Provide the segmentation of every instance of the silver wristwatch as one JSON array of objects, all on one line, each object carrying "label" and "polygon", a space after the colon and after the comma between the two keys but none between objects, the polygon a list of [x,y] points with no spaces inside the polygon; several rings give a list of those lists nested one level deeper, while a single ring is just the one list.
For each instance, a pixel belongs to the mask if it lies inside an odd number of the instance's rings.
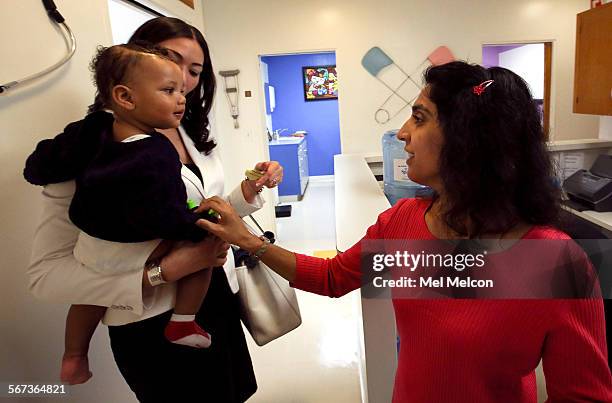
[{"label": "silver wristwatch", "polygon": [[166,282],[163,278],[162,273],[162,269],[160,265],[158,264],[154,264],[151,268],[147,270],[147,274],[149,282],[152,286],[158,286],[158,285],[166,283]]},{"label": "silver wristwatch", "polygon": [[261,259],[261,256],[267,251],[268,247],[271,243],[269,239],[267,237],[263,236],[259,236],[259,240],[260,238],[263,242],[263,243],[258,249],[258,250],[253,253],[252,256],[256,258],[257,260]]}]

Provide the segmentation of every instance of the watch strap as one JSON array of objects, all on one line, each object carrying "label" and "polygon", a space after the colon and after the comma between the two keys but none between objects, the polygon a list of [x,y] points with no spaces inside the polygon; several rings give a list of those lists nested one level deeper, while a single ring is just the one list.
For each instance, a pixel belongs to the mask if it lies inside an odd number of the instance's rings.
[{"label": "watch strap", "polygon": [[266,252],[270,244],[270,240],[264,236],[260,236],[259,239],[263,240],[263,244],[259,247],[257,251],[256,251],[252,254],[255,258],[260,259],[262,255]]}]

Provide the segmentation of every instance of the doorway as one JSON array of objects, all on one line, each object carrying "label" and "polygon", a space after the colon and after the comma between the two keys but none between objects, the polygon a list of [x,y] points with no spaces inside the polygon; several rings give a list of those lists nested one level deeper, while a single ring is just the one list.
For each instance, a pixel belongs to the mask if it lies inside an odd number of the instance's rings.
[{"label": "doorway", "polygon": [[[285,177],[279,189],[280,201],[301,200],[309,182],[326,181],[333,180],[334,169],[333,164],[334,155],[341,153],[337,85],[342,76],[337,74],[335,51],[324,52],[271,55],[260,55],[260,64],[265,97],[265,115],[270,142],[270,156],[278,155],[279,140],[285,148],[290,149],[291,138],[305,138],[299,149],[300,155],[296,157],[303,166],[285,165]],[[308,74],[312,75],[312,70],[320,75],[321,84],[318,96],[314,97],[307,92],[313,88],[307,83]]]},{"label": "doorway", "polygon": [[[281,206],[277,206],[276,235],[277,244],[298,253],[330,258],[336,254],[333,156],[341,153],[338,108],[338,100],[333,91],[333,78],[342,79],[342,72],[336,77],[336,54],[331,52],[261,55],[259,60],[265,104],[262,108],[269,137],[270,159],[280,161],[284,169],[284,179],[278,189]],[[308,402],[332,401],[339,402],[362,402],[361,367],[362,360],[361,351],[362,335],[358,325],[361,321],[360,310],[354,309],[359,300],[349,296],[334,301],[296,290],[303,322],[300,327],[266,347],[251,349],[254,363],[275,362],[275,366],[255,365],[259,390],[248,402],[288,402],[287,390],[278,385],[292,384],[291,397],[293,401]],[[318,75],[315,85],[305,85],[309,73]],[[286,189],[282,189],[289,182],[292,186]],[[275,139],[274,133],[278,133],[280,141]],[[282,214],[290,210],[290,217]]]},{"label": "doorway", "polygon": [[540,110],[545,139],[549,140],[551,107],[551,98],[552,42],[539,42],[535,43],[522,43],[488,44],[482,46],[482,63],[484,67],[500,66],[508,69],[519,75],[528,83],[534,99]]}]

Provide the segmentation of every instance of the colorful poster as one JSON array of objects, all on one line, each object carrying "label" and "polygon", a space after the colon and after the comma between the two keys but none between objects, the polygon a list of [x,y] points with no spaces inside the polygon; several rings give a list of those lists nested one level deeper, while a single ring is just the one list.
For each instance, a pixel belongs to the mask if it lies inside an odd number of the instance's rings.
[{"label": "colorful poster", "polygon": [[334,65],[329,65],[327,66],[311,66],[302,68],[304,83],[304,95],[305,101],[310,101],[330,99],[338,99],[338,84],[336,66]]}]

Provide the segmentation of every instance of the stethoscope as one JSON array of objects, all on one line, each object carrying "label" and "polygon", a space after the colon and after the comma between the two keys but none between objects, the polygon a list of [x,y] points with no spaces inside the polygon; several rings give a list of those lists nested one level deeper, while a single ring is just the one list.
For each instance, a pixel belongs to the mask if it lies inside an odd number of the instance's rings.
[{"label": "stethoscope", "polygon": [[65,21],[64,17],[59,12],[53,0],[42,0],[43,5],[45,8],[50,19],[65,29],[62,32],[66,39],[69,45],[68,53],[59,61],[53,65],[39,72],[24,78],[0,85],[0,94],[4,93],[16,87],[30,82],[48,74],[59,68],[71,59],[76,50],[76,40],[73,33]]}]

